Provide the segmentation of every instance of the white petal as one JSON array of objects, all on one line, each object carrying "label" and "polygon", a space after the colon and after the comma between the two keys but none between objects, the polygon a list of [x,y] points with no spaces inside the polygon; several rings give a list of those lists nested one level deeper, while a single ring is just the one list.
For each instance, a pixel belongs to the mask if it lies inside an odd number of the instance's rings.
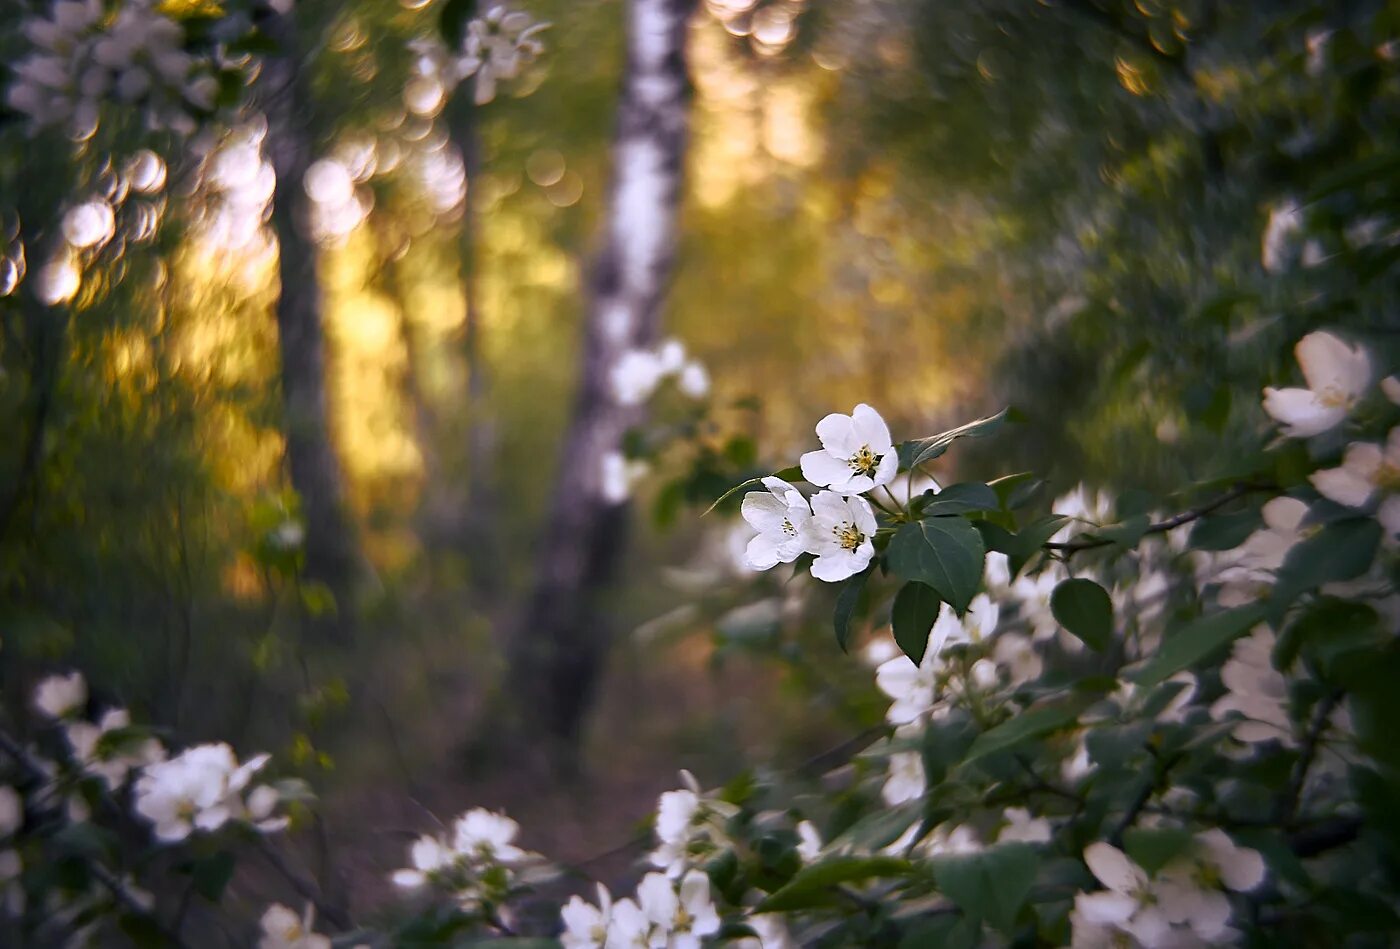
[{"label": "white petal", "polygon": [[1382,380],[1380,384],[1381,390],[1388,400],[1395,404],[1400,405],[1400,378],[1393,376],[1389,376]]},{"label": "white petal", "polygon": [[845,483],[852,473],[849,463],[825,450],[818,450],[802,454],[800,461],[800,465],[804,479],[815,485],[822,486],[840,485]]},{"label": "white petal", "polygon": [[1264,388],[1263,408],[1269,415],[1282,424],[1285,435],[1297,438],[1307,438],[1329,430],[1344,420],[1347,412],[1343,407],[1330,408],[1322,404],[1311,390],[1298,388],[1275,389]]},{"label": "white petal", "polygon": [[852,418],[854,433],[859,442],[857,446],[866,445],[876,454],[888,454],[893,446],[889,430],[885,422],[878,412],[869,405],[862,403],[856,406],[852,414]]},{"label": "white petal", "polygon": [[1274,531],[1295,531],[1308,511],[1308,507],[1302,500],[1284,496],[1271,499],[1262,508],[1262,516],[1265,524]]},{"label": "white petal", "polygon": [[778,563],[784,561],[778,549],[773,536],[764,532],[754,537],[748,544],[745,551],[744,560],[745,565],[751,569],[761,571],[770,569]]},{"label": "white petal", "polygon": [[864,444],[857,435],[852,417],[836,413],[832,413],[823,418],[816,426],[816,433],[825,450],[840,459],[848,459]]},{"label": "white petal", "polygon": [[1382,502],[1377,512],[1377,518],[1389,537],[1393,538],[1400,535],[1400,495],[1390,495]]},{"label": "white petal", "polygon": [[1089,845],[1084,852],[1084,859],[1089,868],[1103,885],[1118,893],[1131,893],[1140,889],[1146,884],[1146,875],[1121,850],[1105,842],[1097,841]]},{"label": "white petal", "polygon": [[1358,398],[1371,384],[1370,358],[1363,346],[1351,347],[1337,336],[1325,331],[1307,334],[1295,347],[1295,354],[1310,389],[1320,394],[1330,388]]},{"label": "white petal", "polygon": [[766,532],[780,529],[783,523],[787,519],[788,505],[774,494],[766,492],[750,492],[745,495],[741,504],[741,514],[745,521],[757,530]]}]

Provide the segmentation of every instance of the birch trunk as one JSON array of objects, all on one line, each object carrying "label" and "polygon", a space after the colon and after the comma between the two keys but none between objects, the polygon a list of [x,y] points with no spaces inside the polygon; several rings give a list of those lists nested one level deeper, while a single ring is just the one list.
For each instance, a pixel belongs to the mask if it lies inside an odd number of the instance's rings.
[{"label": "birch trunk", "polygon": [[592,268],[583,337],[583,360],[571,418],[561,449],[552,499],[536,553],[537,575],[509,645],[510,683],[527,733],[566,753],[577,746],[584,718],[603,670],[608,644],[608,624],[600,603],[626,545],[627,506],[606,501],[602,489],[602,459],[620,449],[625,431],[640,419],[640,411],[620,405],[610,387],[611,372],[624,352],[656,342],[660,308],[673,266],[690,96],[684,49],[692,0],[630,0],[626,7],[627,57],[613,141],[614,166],[605,231]]}]

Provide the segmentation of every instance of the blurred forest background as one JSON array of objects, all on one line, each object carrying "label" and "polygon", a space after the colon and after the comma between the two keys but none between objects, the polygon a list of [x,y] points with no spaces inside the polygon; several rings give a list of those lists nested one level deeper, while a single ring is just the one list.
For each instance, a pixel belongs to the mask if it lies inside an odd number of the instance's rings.
[{"label": "blurred forest background", "polygon": [[[1314,325],[1380,338],[1395,333],[1400,193],[1400,9],[1381,0],[705,0],[685,13],[682,111],[674,263],[645,315],[708,369],[709,393],[698,402],[664,389],[650,407],[608,421],[612,449],[649,464],[626,500],[602,500],[578,550],[565,485],[601,464],[596,445],[580,449],[609,256],[652,225],[631,226],[617,188],[628,59],[622,0],[515,0],[543,30],[543,52],[489,97],[437,81],[426,45],[479,12],[460,0],[301,0],[266,8],[171,0],[163,8],[233,65],[260,59],[221,88],[217,118],[194,134],[147,129],[137,109],[107,111],[78,137],[7,110],[0,122],[0,673],[11,714],[43,673],[69,665],[179,741],[219,738],[271,752],[320,790],[319,819],[297,839],[328,890],[377,903],[422,811],[502,805],[528,829],[526,843],[606,879],[642,850],[636,822],[684,765],[713,785],[752,763],[791,768],[882,719],[868,668],[829,641],[829,593],[738,568],[734,511],[698,515],[735,482],[791,464],[820,416],[869,401],[907,438],[1013,405],[1020,423],[963,458],[964,477],[1032,470],[1048,480],[1045,504],[1080,481],[1161,495],[1247,460],[1267,439],[1257,386],[1292,367],[1291,344]],[[29,49],[19,24],[50,5],[4,0],[0,50],[11,65]],[[579,582],[552,588],[552,570],[573,556]]]}]

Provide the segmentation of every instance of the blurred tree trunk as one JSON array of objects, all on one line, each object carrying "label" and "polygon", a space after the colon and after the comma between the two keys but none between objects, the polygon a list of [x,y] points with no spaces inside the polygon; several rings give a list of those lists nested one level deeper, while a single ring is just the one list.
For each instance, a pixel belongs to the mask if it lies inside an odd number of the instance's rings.
[{"label": "blurred tree trunk", "polygon": [[571,419],[561,447],[552,499],[535,557],[538,572],[509,644],[510,686],[526,733],[569,762],[604,666],[609,638],[601,598],[614,576],[626,543],[628,505],[608,502],[602,492],[602,463],[608,453],[620,450],[625,431],[640,419],[640,411],[620,405],[609,384],[613,367],[627,350],[652,344],[657,336],[660,308],[673,266],[690,96],[684,49],[692,0],[629,0],[627,7],[627,56],[613,142],[613,171],[605,231],[592,268],[583,336],[582,364]]},{"label": "blurred tree trunk", "polygon": [[328,585],[344,612],[360,562],[356,542],[345,506],[342,470],[332,442],[326,392],[322,293],[317,274],[317,251],[310,239],[303,180],[312,159],[313,143],[308,125],[312,114],[309,85],[303,70],[293,14],[270,16],[264,27],[279,51],[266,59],[260,77],[259,99],[268,121],[267,148],[276,176],[272,221],[278,239],[280,290],[277,306],[286,451],[292,484],[299,496],[306,530],[305,576]]},{"label": "blurred tree trunk", "polygon": [[465,311],[461,342],[467,378],[465,437],[467,476],[463,515],[457,526],[458,543],[469,563],[472,587],[480,597],[500,588],[491,566],[498,560],[495,488],[493,479],[496,433],[489,400],[489,375],[482,347],[479,293],[480,255],[480,187],[483,164],[478,126],[480,108],[472,101],[475,79],[463,87],[449,105],[447,117],[452,139],[460,150],[467,179],[467,191],[459,235],[458,254]]}]

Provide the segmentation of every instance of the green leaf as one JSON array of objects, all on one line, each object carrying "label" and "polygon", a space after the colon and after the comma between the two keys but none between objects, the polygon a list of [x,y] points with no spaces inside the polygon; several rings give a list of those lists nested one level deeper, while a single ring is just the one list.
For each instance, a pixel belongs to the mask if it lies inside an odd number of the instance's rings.
[{"label": "green leaf", "polygon": [[197,892],[211,903],[218,903],[235,870],[235,859],[233,854],[226,850],[221,850],[213,854],[195,861],[192,871],[192,882]]},{"label": "green leaf", "polygon": [[856,882],[872,878],[905,876],[911,872],[912,866],[908,861],[892,857],[877,856],[873,857],[842,857],[823,861],[805,868],[797,873],[790,882],[758,904],[754,911],[759,913],[792,911],[834,902],[838,898],[829,889],[839,884]]},{"label": "green leaf", "polygon": [[1227,645],[1266,617],[1266,607],[1262,604],[1250,604],[1196,619],[1167,636],[1155,656],[1144,666],[1130,677],[1144,687],[1155,685],[1179,671],[1185,669]]},{"label": "green leaf", "polygon": [[1085,578],[1075,578],[1064,581],[1057,586],[1051,596],[1051,609],[1056,621],[1096,652],[1105,652],[1111,643],[1113,631],[1113,605],[1108,593],[1098,584]]},{"label": "green leaf", "polygon": [[1190,831],[1178,828],[1154,828],[1130,827],[1123,833],[1124,852],[1149,875],[1153,875],[1178,856],[1188,851],[1193,841]]},{"label": "green leaf", "polygon": [[1280,612],[1302,593],[1327,583],[1352,579],[1364,573],[1372,564],[1381,535],[1381,527],[1373,518],[1363,517],[1336,521],[1325,525],[1314,535],[1293,546],[1279,571],[1272,599],[1273,607]]},{"label": "green leaf", "polygon": [[1189,545],[1195,549],[1212,551],[1229,550],[1239,546],[1256,530],[1263,526],[1260,510],[1252,508],[1233,513],[1208,515],[1196,521],[1190,530]]},{"label": "green leaf", "polygon": [[981,582],[985,552],[982,536],[969,521],[961,517],[937,517],[902,525],[892,539],[888,551],[889,563],[894,572],[906,581],[915,580],[928,584],[961,615],[965,611]]},{"label": "green leaf", "polygon": [[775,472],[772,476],[784,481],[791,483],[801,482],[805,480],[800,466],[791,466]]},{"label": "green leaf", "polygon": [[1039,858],[1034,848],[1024,842],[995,845],[979,853],[936,857],[932,862],[935,880],[940,890],[970,917],[984,920],[1003,932],[1010,933],[1035,881]]},{"label": "green leaf", "polygon": [[984,437],[993,433],[1005,422],[1009,409],[1004,409],[994,415],[982,418],[950,430],[928,437],[907,441],[898,445],[898,451],[901,469],[910,469],[941,456],[956,439],[967,437]]},{"label": "green leaf", "polygon": [[1077,721],[1079,715],[1100,697],[1095,694],[1076,694],[1023,712],[979,735],[963,760],[964,765],[972,763],[990,755],[1013,749],[1024,743],[1062,729]]},{"label": "green leaf", "polygon": [[923,506],[922,517],[955,515],[979,511],[989,511],[998,509],[1000,505],[996,492],[986,484],[971,482],[950,485],[935,495]]},{"label": "green leaf", "polygon": [[988,485],[996,494],[1000,507],[1006,510],[1010,510],[1018,506],[1012,501],[1021,499],[1028,491],[1032,491],[1038,487],[1040,483],[1032,472],[1019,472],[992,480]]},{"label": "green leaf", "polygon": [[909,581],[896,594],[892,609],[892,627],[895,640],[903,652],[917,665],[922,662],[927,646],[929,633],[941,610],[942,601],[935,590],[926,584],[916,581]]},{"label": "green leaf", "polygon": [[844,652],[848,649],[850,622],[858,604],[871,570],[868,569],[843,581],[837,597],[834,615],[834,626],[837,643]]}]

